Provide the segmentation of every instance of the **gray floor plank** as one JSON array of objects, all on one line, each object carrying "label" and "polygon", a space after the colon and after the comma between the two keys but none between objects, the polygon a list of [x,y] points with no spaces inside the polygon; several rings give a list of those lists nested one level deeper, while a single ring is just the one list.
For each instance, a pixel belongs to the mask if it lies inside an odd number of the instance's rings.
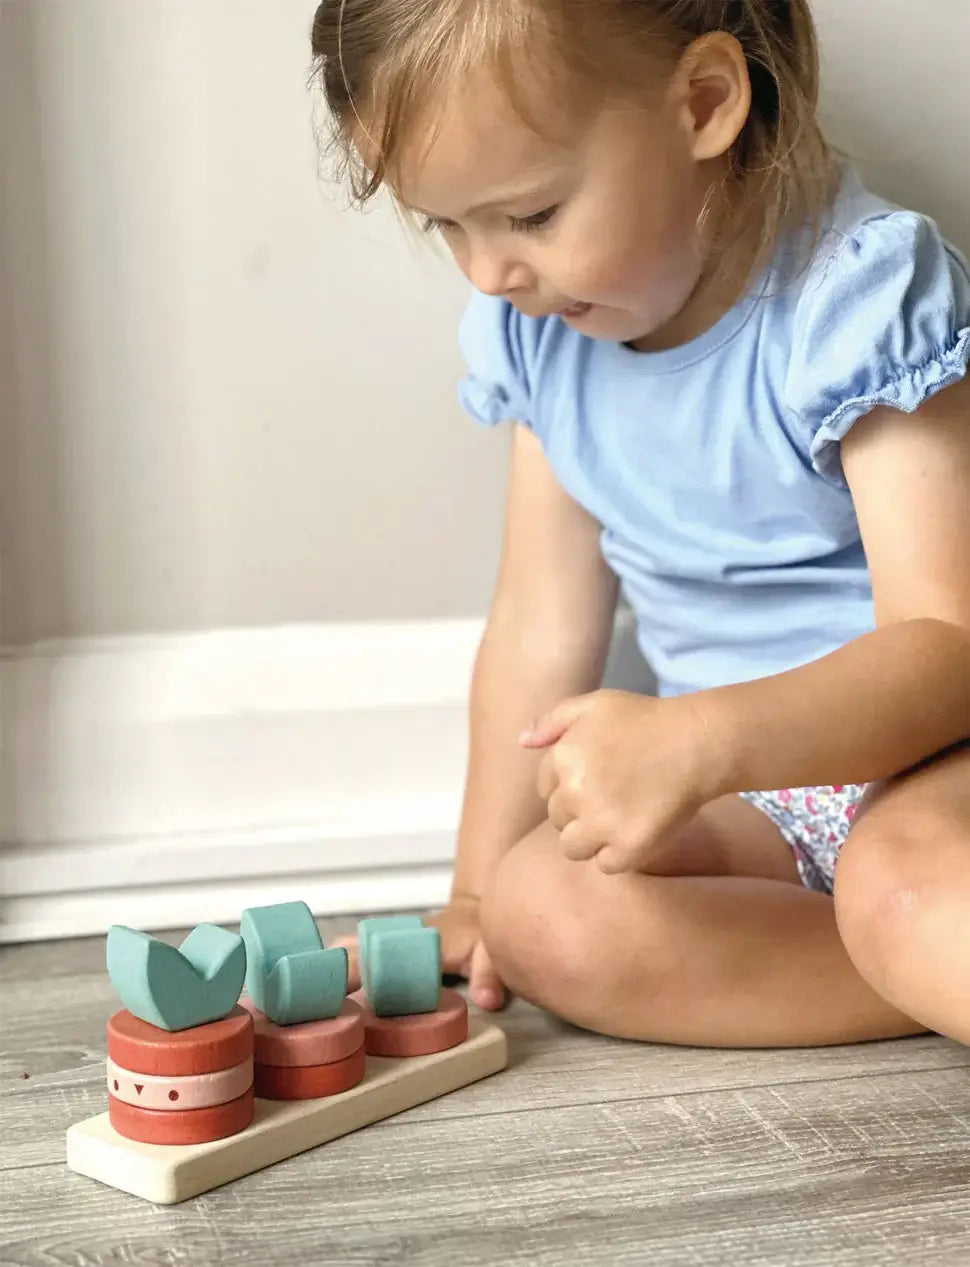
[{"label": "gray floor plank", "polygon": [[115,1006],[103,969],[103,943],[92,941],[19,949],[14,971],[0,974],[0,1006],[5,1038],[0,1081],[0,1260],[3,1267],[120,1264],[245,1264],[249,1267],[327,1264],[597,1264],[642,1263],[726,1267],[730,1264],[962,1264],[970,1263],[970,1051],[936,1037],[810,1051],[715,1052],[623,1043],[581,1033],[518,1001],[500,1018],[510,1037],[511,1067],[505,1073],[173,1209],[158,1209],[69,1173],[63,1165],[64,1132],[72,1122],[104,1109],[104,1023]]},{"label": "gray floor plank", "polygon": [[[181,1249],[190,1263],[418,1263],[423,1264],[549,1262],[576,1263],[660,1262],[669,1264],[966,1262],[970,1224],[970,1165],[966,1150],[970,1083],[962,1071],[939,1071],[930,1082],[916,1075],[884,1075],[842,1083],[837,1101],[823,1083],[809,1083],[766,1093],[757,1088],[633,1102],[521,1111],[467,1121],[411,1122],[359,1133],[178,1209],[152,1212],[141,1204],[51,1166],[33,1171],[15,1209],[4,1199],[0,1236],[12,1263],[154,1261],[121,1255],[152,1231],[147,1243]],[[68,1246],[86,1257],[58,1259]]]}]

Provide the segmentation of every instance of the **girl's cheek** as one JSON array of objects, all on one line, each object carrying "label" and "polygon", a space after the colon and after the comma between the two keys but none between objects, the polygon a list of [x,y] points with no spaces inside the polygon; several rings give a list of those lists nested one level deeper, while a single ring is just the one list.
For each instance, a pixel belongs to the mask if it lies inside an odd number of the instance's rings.
[{"label": "girl's cheek", "polygon": [[612,255],[592,255],[587,242],[585,252],[579,244],[564,253],[564,267],[559,279],[565,292],[581,297],[602,295],[623,289],[625,273],[622,262]]}]

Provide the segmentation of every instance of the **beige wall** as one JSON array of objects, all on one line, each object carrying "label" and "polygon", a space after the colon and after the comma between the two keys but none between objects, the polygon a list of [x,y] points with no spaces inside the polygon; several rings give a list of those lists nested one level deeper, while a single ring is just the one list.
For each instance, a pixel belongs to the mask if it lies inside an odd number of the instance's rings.
[{"label": "beige wall", "polygon": [[[0,140],[3,176],[0,227],[0,516],[3,581],[1,643],[20,643],[55,636],[351,619],[469,615],[484,612],[496,556],[506,443],[466,423],[453,401],[459,364],[454,338],[463,290],[446,266],[408,248],[388,214],[351,214],[316,180],[304,81],[311,0],[0,0]],[[932,31],[911,0],[816,0],[828,63],[826,110],[881,189],[934,211],[964,248],[970,246],[965,58],[970,44],[970,3],[934,0]]]},{"label": "beige wall", "polygon": [[8,0],[0,6],[0,114],[5,154],[0,335],[5,335],[2,389],[4,643],[55,636],[356,618],[472,615],[484,611],[495,559],[506,444],[465,422],[454,402],[459,363],[454,334],[464,291],[451,270],[424,247],[409,248],[389,214],[356,215],[317,181],[306,80],[312,0]]},{"label": "beige wall", "polygon": [[963,250],[970,251],[970,148],[967,137],[970,109],[967,68],[970,51],[970,4],[965,0],[933,0],[929,5],[907,0],[812,0],[822,36],[824,76],[824,113],[830,134],[859,164],[872,185],[891,198],[934,215]]}]

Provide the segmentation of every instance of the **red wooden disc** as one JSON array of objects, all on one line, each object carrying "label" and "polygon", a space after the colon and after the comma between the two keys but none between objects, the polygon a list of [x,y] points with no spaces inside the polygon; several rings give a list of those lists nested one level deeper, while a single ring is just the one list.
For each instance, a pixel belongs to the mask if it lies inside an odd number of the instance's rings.
[{"label": "red wooden disc", "polygon": [[261,1098],[273,1100],[303,1100],[321,1098],[347,1091],[363,1080],[366,1067],[366,1053],[363,1044],[353,1054],[339,1061],[313,1066],[276,1066],[257,1063],[255,1067],[254,1080],[256,1095]]},{"label": "red wooden disc", "polygon": [[468,1037],[468,1015],[467,1004],[461,995],[451,989],[442,989],[439,1009],[435,1012],[394,1017],[381,1017],[376,1015],[367,1003],[363,990],[351,996],[361,1007],[364,1014],[366,1052],[371,1056],[405,1057],[427,1055],[456,1046]]},{"label": "red wooden disc", "polygon": [[252,1086],[244,1095],[225,1104],[198,1109],[182,1111],[148,1110],[128,1104],[109,1094],[109,1117],[112,1126],[118,1134],[143,1143],[169,1145],[197,1144],[222,1139],[242,1131],[251,1123],[254,1112],[254,1092]]},{"label": "red wooden disc", "polygon": [[108,1054],[115,1063],[132,1072],[165,1076],[188,1076],[215,1072],[240,1064],[253,1055],[254,1045],[252,1016],[238,1005],[226,1018],[182,1031],[168,1032],[138,1019],[125,1009],[115,1013],[108,1022]]},{"label": "red wooden disc", "polygon": [[248,997],[241,1000],[241,1005],[253,1015],[255,1034],[255,1058],[258,1064],[282,1067],[297,1067],[325,1065],[341,1061],[354,1054],[364,1043],[364,1029],[362,1011],[356,1003],[346,999],[337,1016],[331,1019],[298,1023],[290,1026],[277,1025],[268,1019]]}]

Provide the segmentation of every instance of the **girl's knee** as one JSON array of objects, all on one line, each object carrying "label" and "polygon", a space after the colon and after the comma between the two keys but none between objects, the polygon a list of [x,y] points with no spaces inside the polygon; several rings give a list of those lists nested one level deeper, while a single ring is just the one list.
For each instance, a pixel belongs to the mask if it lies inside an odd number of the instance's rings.
[{"label": "girl's knee", "polygon": [[900,958],[908,955],[915,922],[924,918],[927,910],[940,894],[940,885],[946,883],[946,868],[941,866],[940,853],[929,842],[940,843],[940,835],[931,825],[917,822],[911,814],[885,812],[891,805],[887,802],[873,804],[867,814],[857,822],[843,848],[835,871],[834,886],[835,912],[842,941],[860,973],[878,988],[884,985]]},{"label": "girl's knee", "polygon": [[[481,914],[482,936],[496,971],[513,993],[579,1025],[589,1025],[589,1020],[623,984],[629,967],[624,961],[622,936],[613,915],[624,903],[615,901],[632,877],[603,876],[592,864],[569,861],[558,850],[558,835],[548,823],[518,844],[499,862],[483,894]],[[641,939],[652,908],[646,892],[665,882],[636,878],[643,891],[637,904]],[[660,937],[657,953],[651,960],[662,973]],[[639,989],[647,987],[641,971]]]},{"label": "girl's knee", "polygon": [[563,858],[558,852],[555,829],[545,823],[508,852],[495,868],[483,894],[481,909],[482,936],[495,969],[515,994],[558,1012],[558,997],[563,989],[580,987],[591,970],[577,885],[582,879],[577,865]]}]

